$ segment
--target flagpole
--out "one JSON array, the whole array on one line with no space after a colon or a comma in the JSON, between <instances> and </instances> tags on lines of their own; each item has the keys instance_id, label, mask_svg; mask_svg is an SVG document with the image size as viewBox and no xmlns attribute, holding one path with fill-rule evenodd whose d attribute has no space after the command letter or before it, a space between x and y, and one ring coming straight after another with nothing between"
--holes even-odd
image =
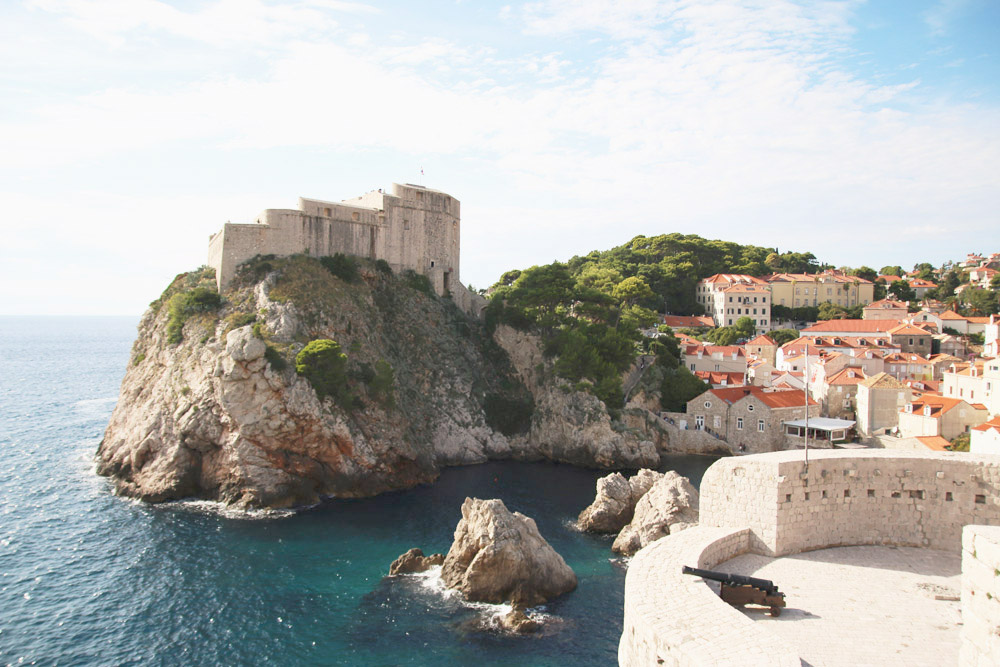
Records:
<instances>
[{"instance_id":1,"label":"flagpole","mask_svg":"<svg viewBox=\"0 0 1000 667\"><path fill-rule=\"evenodd\" d=\"M805 349L806 350L805 365L804 390L805 424L804 442L805 456L805 471L808 472L808 445L809 433L808 435L809 419L808 411L809 403L809 346L807 341Z\"/></svg>"}]
</instances>

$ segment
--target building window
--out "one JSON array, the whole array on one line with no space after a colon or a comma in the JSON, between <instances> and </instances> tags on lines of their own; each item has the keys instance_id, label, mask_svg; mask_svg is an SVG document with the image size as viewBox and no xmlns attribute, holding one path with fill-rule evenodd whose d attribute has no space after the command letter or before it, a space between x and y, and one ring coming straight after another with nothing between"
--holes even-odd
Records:
<instances>
[{"instance_id":1,"label":"building window","mask_svg":"<svg viewBox=\"0 0 1000 667\"><path fill-rule=\"evenodd\" d=\"M721 427L721 418L718 414L713 417L713 428L718 429Z\"/></svg>"},{"instance_id":2,"label":"building window","mask_svg":"<svg viewBox=\"0 0 1000 667\"><path fill-rule=\"evenodd\" d=\"M741 417L737 418L736 430L742 430L743 428L743 419L744 418Z\"/></svg>"},{"instance_id":3,"label":"building window","mask_svg":"<svg viewBox=\"0 0 1000 667\"><path fill-rule=\"evenodd\" d=\"M760 432L764 432L765 428L765 423L763 419L759 419L761 420L758 420L758 431Z\"/></svg>"},{"instance_id":4,"label":"building window","mask_svg":"<svg viewBox=\"0 0 1000 667\"><path fill-rule=\"evenodd\" d=\"M711 403L710 401L706 401L704 402L704 406L706 409L710 409L712 404Z\"/></svg>"},{"instance_id":5,"label":"building window","mask_svg":"<svg viewBox=\"0 0 1000 667\"><path fill-rule=\"evenodd\" d=\"M359 221L360 214L358 213L360 212L352 212L352 220L355 221Z\"/></svg>"},{"instance_id":6,"label":"building window","mask_svg":"<svg viewBox=\"0 0 1000 667\"><path fill-rule=\"evenodd\" d=\"M704 415L696 415L695 421L695 425L697 430L703 430L704 426Z\"/></svg>"},{"instance_id":7,"label":"building window","mask_svg":"<svg viewBox=\"0 0 1000 667\"><path fill-rule=\"evenodd\" d=\"M753 404L749 404L747 407L747 409L750 413L751 412L754 410L754 406Z\"/></svg>"}]
</instances>

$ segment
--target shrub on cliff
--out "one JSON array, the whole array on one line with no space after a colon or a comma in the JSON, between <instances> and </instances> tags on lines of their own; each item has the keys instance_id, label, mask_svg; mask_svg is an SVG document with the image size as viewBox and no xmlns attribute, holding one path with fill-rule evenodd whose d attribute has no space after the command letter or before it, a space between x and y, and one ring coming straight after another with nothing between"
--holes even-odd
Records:
<instances>
[{"instance_id":1,"label":"shrub on cliff","mask_svg":"<svg viewBox=\"0 0 1000 667\"><path fill-rule=\"evenodd\" d=\"M360 279L357 260L353 257L347 256L341 253L338 253L332 256L325 256L320 258L320 263L333 275L348 283L357 283Z\"/></svg>"},{"instance_id":2,"label":"shrub on cliff","mask_svg":"<svg viewBox=\"0 0 1000 667\"><path fill-rule=\"evenodd\" d=\"M206 287L197 287L189 291L174 294L168 302L169 321L167 327L167 341L171 344L176 344L181 342L183 338L183 327L188 318L195 314L213 312L221 306L221 298L218 292Z\"/></svg>"},{"instance_id":3,"label":"shrub on cliff","mask_svg":"<svg viewBox=\"0 0 1000 667\"><path fill-rule=\"evenodd\" d=\"M350 394L347 384L347 358L338 343L330 339L319 339L309 342L296 356L296 372L309 380L320 399L330 396L343 406L350 405Z\"/></svg>"}]
</instances>

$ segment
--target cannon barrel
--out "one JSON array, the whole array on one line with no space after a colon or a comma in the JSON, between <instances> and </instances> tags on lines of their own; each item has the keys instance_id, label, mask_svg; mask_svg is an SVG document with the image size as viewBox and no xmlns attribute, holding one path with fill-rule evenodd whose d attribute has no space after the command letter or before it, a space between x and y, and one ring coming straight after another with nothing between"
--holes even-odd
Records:
<instances>
[{"instance_id":1,"label":"cannon barrel","mask_svg":"<svg viewBox=\"0 0 1000 667\"><path fill-rule=\"evenodd\" d=\"M732 586L750 586L771 595L778 594L778 587L770 580L761 579L742 575L726 573L682 566L682 574L689 574L716 581Z\"/></svg>"}]
</instances>

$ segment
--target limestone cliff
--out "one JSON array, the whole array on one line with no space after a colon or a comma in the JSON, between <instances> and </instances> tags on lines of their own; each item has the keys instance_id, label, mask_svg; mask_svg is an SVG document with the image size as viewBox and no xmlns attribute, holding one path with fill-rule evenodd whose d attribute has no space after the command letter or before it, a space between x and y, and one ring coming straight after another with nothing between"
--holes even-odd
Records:
<instances>
[{"instance_id":1,"label":"limestone cliff","mask_svg":"<svg viewBox=\"0 0 1000 667\"><path fill-rule=\"evenodd\" d=\"M207 498L245 506L282 507L313 503L325 496L358 497L432 481L442 466L477 463L492 459L554 460L608 469L657 464L656 447L618 422L612 422L604 405L590 394L572 391L556 380L532 336L512 330L499 330L495 340L445 298L436 297L418 275L394 276L384 267L370 262L345 272L302 255L283 259L259 258L245 266L221 297L207 288L213 281L210 269L181 275L143 316L119 399L98 452L98 472L114 479L118 493L154 502L187 497ZM320 339L336 340L347 359L342 392L321 398L311 381L295 371L295 357L307 343Z\"/></svg>"}]
</instances>

